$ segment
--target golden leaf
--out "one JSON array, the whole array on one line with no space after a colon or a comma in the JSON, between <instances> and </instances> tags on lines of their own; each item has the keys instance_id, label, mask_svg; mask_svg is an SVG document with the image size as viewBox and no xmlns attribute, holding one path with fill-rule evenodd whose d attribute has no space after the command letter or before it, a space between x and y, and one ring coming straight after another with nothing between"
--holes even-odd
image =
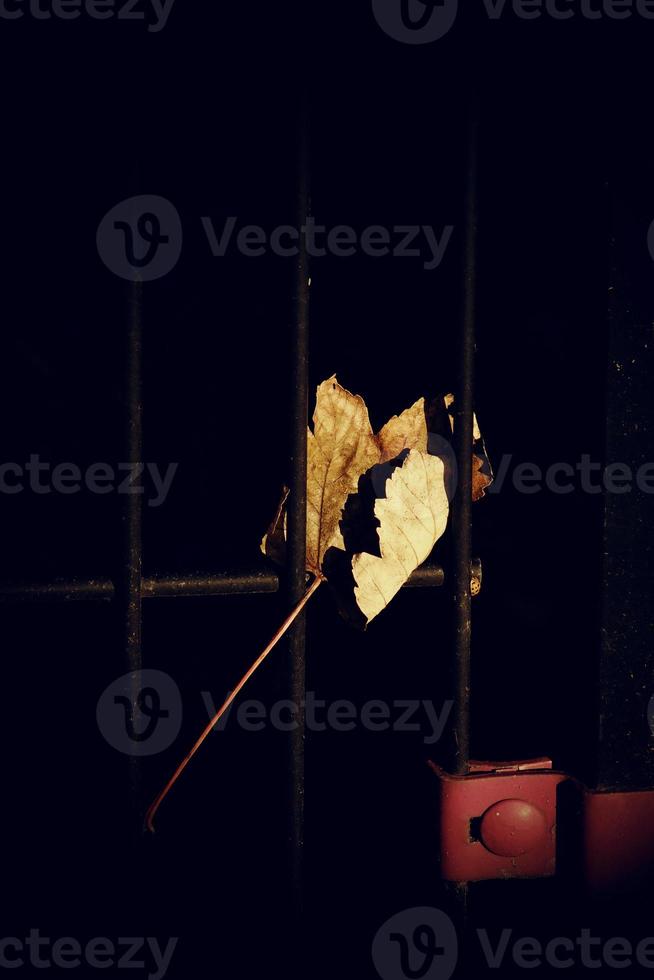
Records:
<instances>
[{"instance_id":1,"label":"golden leaf","mask_svg":"<svg viewBox=\"0 0 654 980\"><path fill-rule=\"evenodd\" d=\"M359 477L379 460L379 450L372 431L366 406L362 398L341 387L334 376L318 386L315 412L313 416L314 431L308 433L307 498L307 569L319 575L325 553L331 545L344 549L342 536L339 526L344 505L349 495L356 492Z\"/></svg>"},{"instance_id":2,"label":"golden leaf","mask_svg":"<svg viewBox=\"0 0 654 980\"><path fill-rule=\"evenodd\" d=\"M312 430L308 428L306 569L321 579L329 578L342 614L355 624L368 623L387 605L416 568L426 560L445 529L449 511L447 488L448 453L441 456L429 452L429 428L451 435L454 422L453 396L449 395L434 399L426 414L424 398L392 419L375 436L364 400L343 388L334 375L318 386ZM277 513L261 544L262 552L282 564L285 559L287 529L286 510L289 491L285 488ZM493 477L475 416L473 442L473 499L479 499Z\"/></svg>"},{"instance_id":3,"label":"golden leaf","mask_svg":"<svg viewBox=\"0 0 654 980\"><path fill-rule=\"evenodd\" d=\"M428 438L423 399L419 399L412 407L389 420L377 436L373 432L364 400L341 386L334 375L318 386L315 411L313 416L314 430L308 429L307 503L307 570L321 576L325 553L332 547L345 550L340 524L344 507L349 495L357 493L359 478L376 464L389 461L406 449L426 451ZM276 561L282 556L286 529L285 508L288 491L285 492L275 518L261 544L262 551Z\"/></svg>"},{"instance_id":4,"label":"golden leaf","mask_svg":"<svg viewBox=\"0 0 654 980\"><path fill-rule=\"evenodd\" d=\"M397 467L386 484L386 497L375 501L375 515L381 524L378 531L381 556L362 552L355 555L352 561L352 570L356 584L355 597L358 606L368 623L385 608L407 580L413 571L427 559L437 541L445 531L449 512L449 504L445 487L444 463L442 459L413 449L407 455L401 467Z\"/></svg>"},{"instance_id":5,"label":"golden leaf","mask_svg":"<svg viewBox=\"0 0 654 980\"><path fill-rule=\"evenodd\" d=\"M377 462L383 463L393 459L406 449L415 449L423 452L427 452L428 438L424 398L420 398L414 405L407 409L399 416L394 416L381 430L377 438L381 456Z\"/></svg>"}]
</instances>

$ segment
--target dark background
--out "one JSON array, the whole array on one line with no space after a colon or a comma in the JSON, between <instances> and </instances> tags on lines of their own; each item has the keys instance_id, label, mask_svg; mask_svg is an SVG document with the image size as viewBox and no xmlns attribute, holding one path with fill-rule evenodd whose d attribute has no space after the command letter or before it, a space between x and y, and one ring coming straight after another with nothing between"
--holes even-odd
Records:
<instances>
[{"instance_id":1,"label":"dark background","mask_svg":"<svg viewBox=\"0 0 654 980\"><path fill-rule=\"evenodd\" d=\"M381 32L367 3L315 4L308 9L273 3L211 4L178 0L163 32L151 34L143 22L0 20L0 78L2 86L2 459L24 464L33 452L54 464L122 460L121 379L128 287L100 261L94 235L105 212L131 194L162 194L179 210L185 234L181 260L168 276L144 287L144 459L180 467L164 507L145 508L144 573L259 566L258 544L287 475L289 368L294 263L278 256L213 258L199 219L209 214L218 229L229 216L270 229L294 219L296 117L301 90L310 91L313 211L319 224L456 226L443 264L427 272L418 258L325 257L312 263L310 389L331 374L367 400L375 427L422 395L453 387L461 298L462 205L466 92L475 74L482 93L477 413L495 467L503 455L543 465L603 453L609 177L634 188L634 221L642 228L639 282L646 291L653 283L645 236L654 212L650 183L652 21L521 21L510 12L492 23L471 3L446 38L425 46L401 45ZM155 838L140 838L140 814L207 719L200 691L220 702L284 615L281 597L148 601L144 614L144 665L170 672L185 700L182 732L173 747L144 761L142 799L130 802L127 760L108 745L95 723L96 702L107 684L126 671L119 624L109 603L3 607L4 935L137 936L180 936L169 977L259 977L288 955L285 870L286 742L284 734L227 731L211 738L162 809ZM474 550L484 564L484 588L474 604L473 754L480 759L550 755L565 772L592 779L598 627L601 499L581 493L519 495L508 481L475 508ZM307 747L307 879L312 923L305 976L373 977L370 939L387 916L407 906L438 903L433 790L422 733L313 733ZM363 636L340 621L328 593L317 595L308 618L308 687L320 698L353 700L426 698L440 707L448 695L449 593L447 589L403 592ZM119 561L120 501L117 495L36 496L28 490L0 501L3 580L113 575ZM512 884L502 925L530 932L553 919L560 897L548 883ZM255 677L247 696L271 703L285 691L282 652Z\"/></svg>"}]
</instances>

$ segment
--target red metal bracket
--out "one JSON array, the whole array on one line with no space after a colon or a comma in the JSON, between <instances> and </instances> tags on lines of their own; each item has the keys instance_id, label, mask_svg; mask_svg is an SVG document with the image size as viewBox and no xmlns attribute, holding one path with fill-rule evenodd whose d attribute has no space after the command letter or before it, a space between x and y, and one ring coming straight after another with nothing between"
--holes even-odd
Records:
<instances>
[{"instance_id":1,"label":"red metal bracket","mask_svg":"<svg viewBox=\"0 0 654 980\"><path fill-rule=\"evenodd\" d=\"M562 774L553 772L551 760L541 759L527 762L501 763L470 763L470 775L452 776L430 763L439 780L441 792L441 874L448 881L476 881L495 878L544 877L554 874L556 853L555 831L556 825L556 785L567 777Z\"/></svg>"},{"instance_id":2,"label":"red metal bracket","mask_svg":"<svg viewBox=\"0 0 654 980\"><path fill-rule=\"evenodd\" d=\"M551 759L539 759L511 762L470 762L468 775L452 775L430 762L440 784L441 846L441 874L446 880L458 882L505 878L549 877L557 871L557 835L562 810L557 804L561 783L569 784L577 798L576 809L581 816L579 828L563 827L575 835L586 884L594 895L627 891L650 876L654 879L654 790L633 793L591 791L564 773L553 770Z\"/></svg>"}]
</instances>

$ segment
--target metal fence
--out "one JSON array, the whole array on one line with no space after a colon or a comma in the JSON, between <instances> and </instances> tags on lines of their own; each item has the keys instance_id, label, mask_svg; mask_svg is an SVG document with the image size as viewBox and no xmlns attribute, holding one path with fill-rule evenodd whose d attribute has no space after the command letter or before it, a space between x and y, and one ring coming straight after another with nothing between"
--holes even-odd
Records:
<instances>
[{"instance_id":1,"label":"metal fence","mask_svg":"<svg viewBox=\"0 0 654 980\"><path fill-rule=\"evenodd\" d=\"M307 429L309 400L310 270L306 244L303 240L297 262L288 379L291 395L289 482L291 490L288 518L288 565L280 576L263 561L260 568L237 572L216 570L208 574L143 577L142 498L139 494L126 495L123 513L120 574L114 579L108 578L0 585L0 602L70 602L93 600L113 602L122 623L125 661L129 671L136 673L143 668L142 635L142 604L145 599L201 596L260 595L283 591L289 609L296 604L306 589L306 515ZM453 513L453 566L452 583L456 613L454 668L456 683L456 717L454 726L452 760L457 772L467 772L469 753L471 555L471 508L476 241L477 121L471 113L466 210L463 315L459 346L460 354L456 430L459 482ZM143 459L143 409L142 386L143 328L146 301L144 285L137 281L129 288L124 371L124 450L126 462L138 465ZM304 718L299 713L297 729L289 736L289 832L292 866L290 870L297 904L301 906L304 827ZM287 639L290 656L289 694L302 713L306 678L306 621L303 613L294 624ZM310 165L307 115L305 110L299 123L297 197L298 228L303 228L310 213ZM440 565L429 563L414 571L406 587L436 587L444 585L445 573ZM131 761L135 793L139 784L138 759Z\"/></svg>"}]
</instances>

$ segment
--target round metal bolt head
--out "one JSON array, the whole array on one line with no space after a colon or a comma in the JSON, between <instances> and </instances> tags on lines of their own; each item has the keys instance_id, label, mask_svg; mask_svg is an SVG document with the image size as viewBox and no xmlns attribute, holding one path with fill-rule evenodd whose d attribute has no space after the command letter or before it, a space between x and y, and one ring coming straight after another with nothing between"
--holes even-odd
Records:
<instances>
[{"instance_id":1,"label":"round metal bolt head","mask_svg":"<svg viewBox=\"0 0 654 980\"><path fill-rule=\"evenodd\" d=\"M534 805L519 799L507 799L494 804L482 816L480 828L480 837L485 847L494 854L510 857L522 855L534 849L547 838L547 824L544 814Z\"/></svg>"}]
</instances>

